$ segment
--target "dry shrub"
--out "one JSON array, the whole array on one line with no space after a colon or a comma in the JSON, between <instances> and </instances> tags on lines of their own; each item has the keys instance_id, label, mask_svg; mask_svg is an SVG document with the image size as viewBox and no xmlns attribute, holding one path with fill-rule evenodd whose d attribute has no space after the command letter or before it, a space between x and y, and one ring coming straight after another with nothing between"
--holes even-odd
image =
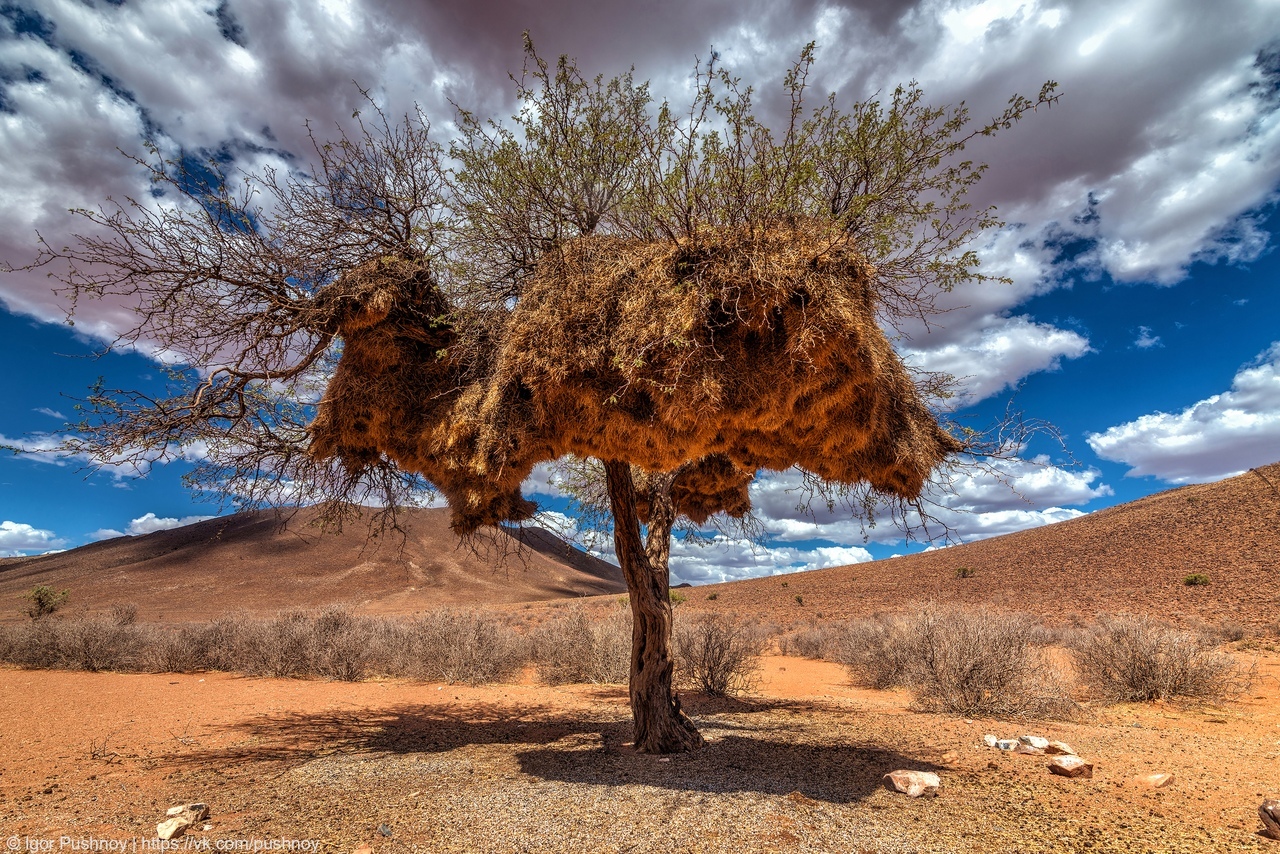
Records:
<instances>
[{"instance_id":1,"label":"dry shrub","mask_svg":"<svg viewBox=\"0 0 1280 854\"><path fill-rule=\"evenodd\" d=\"M314 675L340 681L358 681L367 677L378 654L376 621L355 615L349 608L342 606L328 606L313 617L311 628L311 670Z\"/></svg>"},{"instance_id":2,"label":"dry shrub","mask_svg":"<svg viewBox=\"0 0 1280 854\"><path fill-rule=\"evenodd\" d=\"M36 669L60 667L60 659L58 621L51 619L43 619L20 625L5 627L3 644L6 662L22 667Z\"/></svg>"},{"instance_id":3,"label":"dry shrub","mask_svg":"<svg viewBox=\"0 0 1280 854\"><path fill-rule=\"evenodd\" d=\"M217 630L219 623L182 625L175 627L154 627L147 635L145 646L139 660L140 668L146 672L161 673L187 673L205 670L234 670L225 659L225 647L218 642L224 639Z\"/></svg>"},{"instance_id":4,"label":"dry shrub","mask_svg":"<svg viewBox=\"0 0 1280 854\"><path fill-rule=\"evenodd\" d=\"M123 626L129 626L134 625L137 621L138 606L133 603L122 603L118 602L110 604L108 612L111 620L118 625Z\"/></svg>"},{"instance_id":5,"label":"dry shrub","mask_svg":"<svg viewBox=\"0 0 1280 854\"><path fill-rule=\"evenodd\" d=\"M909 685L918 666L922 650L916 633L917 627L907 618L878 614L868 619L854 620L833 628L833 633L828 643L828 656L846 667L855 682L881 690Z\"/></svg>"},{"instance_id":6,"label":"dry shrub","mask_svg":"<svg viewBox=\"0 0 1280 854\"><path fill-rule=\"evenodd\" d=\"M262 620L239 612L206 623L175 626L147 626L119 620L120 615L41 620L17 626L0 626L0 661L30 668L62 668L82 670L140 670L150 672L184 672L218 670L248 675L357 681L375 674L475 683L502 680L516 674L528 659L527 642L508 625L491 614L446 610L406 621L359 616L345 606L331 606L318 611L290 610Z\"/></svg>"},{"instance_id":7,"label":"dry shrub","mask_svg":"<svg viewBox=\"0 0 1280 854\"><path fill-rule=\"evenodd\" d=\"M1221 700L1247 688L1249 678L1232 656L1219 648L1219 641L1207 632L1182 631L1147 616L1109 616L1103 615L1092 629L1079 633L1072 643L1072 654L1079 675L1098 695L1111 702L1133 702L1176 699Z\"/></svg>"},{"instance_id":8,"label":"dry shrub","mask_svg":"<svg viewBox=\"0 0 1280 854\"><path fill-rule=\"evenodd\" d=\"M679 623L673 629L673 648L679 679L711 696L721 697L751 690L758 680L759 658L767 638L765 634L754 624L720 615L701 615Z\"/></svg>"},{"instance_id":9,"label":"dry shrub","mask_svg":"<svg viewBox=\"0 0 1280 854\"><path fill-rule=\"evenodd\" d=\"M91 671L136 669L145 649L147 633L138 626L120 625L113 619L99 615L84 615L68 619L45 618L20 626L7 627L0 642L0 649L6 662L29 668L59 668Z\"/></svg>"},{"instance_id":10,"label":"dry shrub","mask_svg":"<svg viewBox=\"0 0 1280 854\"><path fill-rule=\"evenodd\" d=\"M779 654L819 660L837 660L837 652L840 645L838 641L841 635L841 627L830 623L822 623L791 630L778 638L777 645Z\"/></svg>"},{"instance_id":11,"label":"dry shrub","mask_svg":"<svg viewBox=\"0 0 1280 854\"><path fill-rule=\"evenodd\" d=\"M249 620L236 624L227 649L230 668L251 676L286 677L303 677L309 675L311 650L309 616L304 610L285 610L264 621Z\"/></svg>"},{"instance_id":12,"label":"dry shrub","mask_svg":"<svg viewBox=\"0 0 1280 854\"><path fill-rule=\"evenodd\" d=\"M964 610L929 606L918 614L878 617L848 623L841 632L837 657L849 670L853 679L874 688L910 687L918 708L972 716L1019 717L1060 717L1070 715L1076 708L1059 673L1048 661L1043 645L1047 635L1030 617L983 608Z\"/></svg>"},{"instance_id":13,"label":"dry shrub","mask_svg":"<svg viewBox=\"0 0 1280 854\"><path fill-rule=\"evenodd\" d=\"M571 683L622 684L628 682L630 672L632 620L629 612L614 610L599 619L593 619L583 608L576 608L567 614L558 614L538 628L532 635L533 656L541 680L552 685Z\"/></svg>"},{"instance_id":14,"label":"dry shrub","mask_svg":"<svg viewBox=\"0 0 1280 854\"><path fill-rule=\"evenodd\" d=\"M59 621L56 625L59 653L59 666L67 669L91 671L136 669L145 640L144 633L134 625L121 625L113 618L94 615Z\"/></svg>"},{"instance_id":15,"label":"dry shrub","mask_svg":"<svg viewBox=\"0 0 1280 854\"><path fill-rule=\"evenodd\" d=\"M819 223L796 223L794 227L701 233L696 240L653 242L599 235L566 240L545 254L510 312L450 310L425 265L385 257L348 272L316 298L316 307L344 340L344 352L310 429L314 456L341 458L352 472L362 470L385 454L406 470L422 473L447 496L455 529L468 533L483 524L527 518L534 510L518 490L535 464L567 455L627 460L648 471L670 471L689 460L702 460L673 491L678 510L696 520L720 510L740 515L750 506L746 486L757 469L784 470L798 464L828 482L862 484L904 500L916 497L930 474L960 444L940 427L876 319L875 272L859 253Z\"/></svg>"},{"instance_id":16,"label":"dry shrub","mask_svg":"<svg viewBox=\"0 0 1280 854\"><path fill-rule=\"evenodd\" d=\"M528 659L527 643L509 625L492 614L451 609L445 609L415 618L407 628L410 656L408 675L424 679L475 684L505 680L518 674Z\"/></svg>"}]
</instances>

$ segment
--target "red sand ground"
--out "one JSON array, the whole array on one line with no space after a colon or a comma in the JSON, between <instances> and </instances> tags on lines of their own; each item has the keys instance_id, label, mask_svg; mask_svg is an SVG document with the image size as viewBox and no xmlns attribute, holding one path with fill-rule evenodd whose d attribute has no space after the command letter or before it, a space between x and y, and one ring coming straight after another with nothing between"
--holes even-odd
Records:
<instances>
[{"instance_id":1,"label":"red sand ground","mask_svg":"<svg viewBox=\"0 0 1280 854\"><path fill-rule=\"evenodd\" d=\"M212 830L191 834L196 840L310 839L327 851L352 851L365 842L376 851L1043 851L1280 851L1280 844L1257 836L1256 807L1264 795L1280 793L1280 654L1263 653L1259 679L1247 697L1221 708L1179 708L1164 704L1114 707L1076 724L974 721L910 712L905 694L852 688L836 665L793 658L767 657L760 689L746 702L685 699L710 741L701 754L665 760L629 751L626 694L620 686L547 687L532 683L479 687L391 682L353 684L242 678L225 674L133 675L0 670L0 829L22 838L148 838L169 805L196 800L210 803ZM1067 741L1097 766L1093 780L1068 780L1048 774L1044 757L1010 756L980 745L984 732L1008 736L1032 732ZM900 767L937 768L944 783L939 799L920 803L880 789L879 776ZM1174 785L1153 791L1133 781L1137 774L1173 772Z\"/></svg>"}]
</instances>

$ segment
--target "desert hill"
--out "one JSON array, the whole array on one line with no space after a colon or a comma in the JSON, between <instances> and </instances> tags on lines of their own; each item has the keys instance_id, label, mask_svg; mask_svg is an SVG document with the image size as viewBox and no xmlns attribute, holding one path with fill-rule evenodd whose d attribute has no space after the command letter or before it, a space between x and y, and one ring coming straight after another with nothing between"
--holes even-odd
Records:
<instances>
[{"instance_id":1,"label":"desert hill","mask_svg":"<svg viewBox=\"0 0 1280 854\"><path fill-rule=\"evenodd\" d=\"M1234 622L1255 630L1280 630L1280 466L1279 462L1215 483L1181 487L1060 523L962 545L869 563L701 587L689 592L686 607L754 615L784 624L809 618L864 615L878 611L900 611L930 600L968 605L983 603L1041 615L1050 622L1065 623L1101 612L1148 613L1185 621ZM1208 586L1187 586L1183 580L1190 574L1208 575ZM956 577L961 567L972 570L971 578Z\"/></svg>"},{"instance_id":2,"label":"desert hill","mask_svg":"<svg viewBox=\"0 0 1280 854\"><path fill-rule=\"evenodd\" d=\"M317 511L305 508L285 519L270 511L242 513L145 535L107 540L56 554L0 562L0 620L17 619L24 605L22 595L40 583L72 591L67 610L101 609L114 602L137 604L141 620L204 619L239 608L262 614L289 607L308 607L347 602L368 613L408 613L448 604L507 603L621 592L626 588L618 568L575 549L548 532L537 528L487 530L470 545L462 544L449 528L447 509L408 509L402 518L403 536L393 531L367 543L368 526L357 520L338 534L322 533L313 524Z\"/></svg>"}]
</instances>

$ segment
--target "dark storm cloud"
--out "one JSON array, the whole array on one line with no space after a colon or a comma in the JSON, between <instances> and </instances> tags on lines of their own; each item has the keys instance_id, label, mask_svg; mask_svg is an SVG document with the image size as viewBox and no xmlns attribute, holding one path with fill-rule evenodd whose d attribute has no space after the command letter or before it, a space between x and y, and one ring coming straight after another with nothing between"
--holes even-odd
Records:
<instances>
[{"instance_id":1,"label":"dark storm cloud","mask_svg":"<svg viewBox=\"0 0 1280 854\"><path fill-rule=\"evenodd\" d=\"M509 74L522 68L521 32L529 30L544 58L568 53L588 73L615 74L633 66L658 96L686 102L693 63L715 49L723 64L756 88L763 108L777 116L783 105L780 77L808 40L820 44L811 82L816 99L834 89L846 104L916 78L934 103L966 101L978 122L996 114L1013 91L1032 95L1050 77L1062 84L1062 102L966 152L992 165L974 201L995 204L1017 228L996 236L984 253L986 269L1015 278L1015 286L956 293L946 328L913 341L923 363L976 377L970 393L977 398L1089 351L1084 337L1017 316L1013 308L1057 283L1060 245L1079 244L1073 263L1124 279L1175 282L1192 260L1248 261L1269 241L1249 215L1267 203L1280 183L1280 128L1274 95L1278 27L1266 3L1232 0L1219 4L1032 0L823 2L576 3L482 2L413 3L378 0L249 3L232 0L201 8L183 0L144 0L119 7L91 6L68 0L3 5L0 68L5 70L0 223L0 258L21 262L30 256L34 228L62 241L72 226L65 209L140 192L139 176L114 150L138 151L143 135L159 135L169 150L231 150L248 169L273 161L272 150L307 157L306 120L324 137L362 105L356 84L369 88L393 115L421 103L442 135L448 135L453 101L485 115L508 116L515 106ZM45 319L59 315L42 276L0 276L0 298ZM111 307L90 307L87 328L106 335L119 319ZM999 363L980 354L998 345Z\"/></svg>"}]
</instances>

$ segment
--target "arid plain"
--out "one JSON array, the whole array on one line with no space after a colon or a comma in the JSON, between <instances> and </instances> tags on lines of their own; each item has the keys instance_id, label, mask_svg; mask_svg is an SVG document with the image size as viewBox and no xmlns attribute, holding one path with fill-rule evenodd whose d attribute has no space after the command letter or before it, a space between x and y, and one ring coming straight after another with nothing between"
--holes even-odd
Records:
<instances>
[{"instance_id":1,"label":"arid plain","mask_svg":"<svg viewBox=\"0 0 1280 854\"><path fill-rule=\"evenodd\" d=\"M683 590L676 621L717 612L772 626L777 633L752 692L718 700L686 690L683 703L709 741L699 753L658 758L633 752L624 685L545 685L532 667L497 684L471 685L377 677L359 683L249 677L224 672L124 673L0 668L0 827L19 849L76 840L150 840L168 806L199 801L210 805L209 829L192 828L187 847L302 840L324 851L768 851L1199 852L1280 849L1280 843L1259 835L1258 803L1280 795L1280 531L1280 465L1214 484L1181 488L1069 522L991 540L876 563ZM457 549L431 538L427 524L398 549L399 561L324 545L342 566L320 565L307 547L264 549L263 542L310 537L264 526L242 547L224 524L219 535L167 532L54 556L0 563L0 612L20 621L21 593L45 582L73 590L68 619L127 597L145 622L208 619L236 606L259 613L345 601L363 614L408 614L445 604L491 607L517 628L530 629L575 607L599 615L618 609L615 577L594 562L569 564L551 543L473 579ZM930 601L1030 613L1049 629L1069 631L1103 612L1151 615L1185 628L1215 632L1251 677L1248 689L1223 702L1105 704L1086 697L1070 720L1000 719L920 712L908 691L861 688L839 664L777 653L791 632L879 612L912 613ZM1096 767L1091 780L1050 775L1045 758L988 748L986 734L1007 738L1030 734L1066 742ZM932 770L942 779L937 798L912 799L884 789L882 775L897 769ZM1155 772L1173 776L1159 789L1140 779ZM1204 586L1183 583L1196 572L1210 577Z\"/></svg>"}]
</instances>

